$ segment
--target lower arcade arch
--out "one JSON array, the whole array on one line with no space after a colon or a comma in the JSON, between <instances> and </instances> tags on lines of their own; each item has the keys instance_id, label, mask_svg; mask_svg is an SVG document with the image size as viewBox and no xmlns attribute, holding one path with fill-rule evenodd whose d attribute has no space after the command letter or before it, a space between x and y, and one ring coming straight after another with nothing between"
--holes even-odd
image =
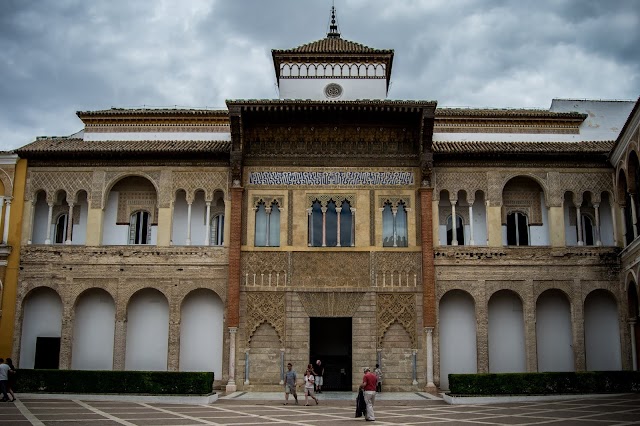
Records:
<instances>
[{"instance_id":1,"label":"lower arcade arch","mask_svg":"<svg viewBox=\"0 0 640 426\"><path fill-rule=\"evenodd\" d=\"M278 349L281 345L277 330L270 324L264 321L252 334L249 346L249 369L245 369L245 382L264 384L275 384L279 383L280 377L280 353ZM299 379L304 375L304 371L298 371ZM248 377L246 377L247 370L248 370Z\"/></svg>"},{"instance_id":2,"label":"lower arcade arch","mask_svg":"<svg viewBox=\"0 0 640 426\"><path fill-rule=\"evenodd\" d=\"M549 289L540 295L536 303L536 328L538 372L557 371L574 371L575 367L573 345L571 315L570 303L565 294L558 289Z\"/></svg>"},{"instance_id":3,"label":"lower arcade arch","mask_svg":"<svg viewBox=\"0 0 640 426\"><path fill-rule=\"evenodd\" d=\"M56 291L48 287L40 287L33 290L25 297L23 305L19 367L24 369L41 368L59 368L60 341L61 337L63 305L60 297Z\"/></svg>"},{"instance_id":4,"label":"lower arcade arch","mask_svg":"<svg viewBox=\"0 0 640 426\"><path fill-rule=\"evenodd\" d=\"M468 293L460 290L453 290L446 293L441 299L439 305L439 334L440 348L439 352L440 366L440 382L439 387L444 390L449 390L448 373L477 373L476 318L474 300Z\"/></svg>"},{"instance_id":5,"label":"lower arcade arch","mask_svg":"<svg viewBox=\"0 0 640 426\"><path fill-rule=\"evenodd\" d=\"M382 366L384 374L384 385L386 390L392 390L408 385L407 377L411 377L413 366L413 359L412 340L410 335L400 323L396 321L387 329L382 340L381 346L382 350L381 356Z\"/></svg>"},{"instance_id":6,"label":"lower arcade arch","mask_svg":"<svg viewBox=\"0 0 640 426\"><path fill-rule=\"evenodd\" d=\"M526 372L525 331L524 327L523 306L521 299L512 290L501 290L492 295L488 304L488 331L489 353L489 373Z\"/></svg>"},{"instance_id":7,"label":"lower arcade arch","mask_svg":"<svg viewBox=\"0 0 640 426\"><path fill-rule=\"evenodd\" d=\"M88 370L111 370L113 366L113 359L115 324L115 302L109 293L102 289L95 288L83 292L78 298L75 309L71 365L71 369Z\"/></svg>"},{"instance_id":8,"label":"lower arcade arch","mask_svg":"<svg viewBox=\"0 0 640 426\"><path fill-rule=\"evenodd\" d=\"M606 290L597 290L590 293L586 298L584 304L584 325L586 369L590 371L622 370L620 329L618 315L618 307L615 298Z\"/></svg>"},{"instance_id":9,"label":"lower arcade arch","mask_svg":"<svg viewBox=\"0 0 640 426\"><path fill-rule=\"evenodd\" d=\"M126 339L125 370L167 371L169 320L169 307L166 297L158 290L147 288L137 292L131 297L127 309L127 328Z\"/></svg>"}]
</instances>

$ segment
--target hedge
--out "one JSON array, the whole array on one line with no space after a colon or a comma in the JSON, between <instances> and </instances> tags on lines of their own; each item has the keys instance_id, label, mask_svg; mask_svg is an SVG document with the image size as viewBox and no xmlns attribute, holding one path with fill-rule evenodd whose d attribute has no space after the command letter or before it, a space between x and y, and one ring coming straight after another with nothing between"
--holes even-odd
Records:
<instances>
[{"instance_id":1,"label":"hedge","mask_svg":"<svg viewBox=\"0 0 640 426\"><path fill-rule=\"evenodd\" d=\"M108 371L19 369L16 376L17 381L16 392L74 393L90 393L147 394L200 395L211 394L214 377L214 372L172 372L150 371Z\"/></svg>"},{"instance_id":2,"label":"hedge","mask_svg":"<svg viewBox=\"0 0 640 426\"><path fill-rule=\"evenodd\" d=\"M556 372L534 373L471 374L449 374L450 395L509 395L536 394L540 395L557 394L616 393L640 392L640 371L601 371L599 372Z\"/></svg>"}]
</instances>

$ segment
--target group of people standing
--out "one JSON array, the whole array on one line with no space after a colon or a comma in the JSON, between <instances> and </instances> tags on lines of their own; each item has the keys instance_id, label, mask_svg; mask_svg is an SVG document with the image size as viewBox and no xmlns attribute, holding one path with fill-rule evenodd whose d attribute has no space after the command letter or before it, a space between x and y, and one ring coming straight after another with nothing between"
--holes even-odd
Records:
<instances>
[{"instance_id":1,"label":"group of people standing","mask_svg":"<svg viewBox=\"0 0 640 426\"><path fill-rule=\"evenodd\" d=\"M6 361L2 358L0 358L0 390L3 396L0 402L14 402L16 398L13 390L15 386L16 380L16 370L10 357Z\"/></svg>"},{"instance_id":2,"label":"group of people standing","mask_svg":"<svg viewBox=\"0 0 640 426\"><path fill-rule=\"evenodd\" d=\"M303 378L305 401L305 406L309 406L309 396L313 399L318 406L319 401L315 394L318 393L322 393L324 369L321 360L317 360L315 366L310 363L308 365ZM293 395L296 405L298 404L297 391L297 373L292 368L292 363L287 363L287 371L285 374L285 405L288 405L289 394Z\"/></svg>"}]
</instances>

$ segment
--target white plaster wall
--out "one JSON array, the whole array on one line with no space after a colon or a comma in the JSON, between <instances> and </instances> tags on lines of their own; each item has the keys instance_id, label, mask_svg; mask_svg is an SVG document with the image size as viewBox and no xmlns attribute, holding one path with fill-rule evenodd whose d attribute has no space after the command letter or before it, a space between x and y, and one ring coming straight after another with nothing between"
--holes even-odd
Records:
<instances>
[{"instance_id":1,"label":"white plaster wall","mask_svg":"<svg viewBox=\"0 0 640 426\"><path fill-rule=\"evenodd\" d=\"M509 291L500 291L491 296L488 306L489 373L526 372L525 340L524 329L523 309L521 300L513 293Z\"/></svg>"},{"instance_id":2,"label":"white plaster wall","mask_svg":"<svg viewBox=\"0 0 640 426\"><path fill-rule=\"evenodd\" d=\"M178 246L186 244L187 230L188 205L187 205L184 193L182 192L178 194L174 203L173 215L172 244Z\"/></svg>"},{"instance_id":3,"label":"white plaster wall","mask_svg":"<svg viewBox=\"0 0 640 426\"><path fill-rule=\"evenodd\" d=\"M36 203L34 210L33 230L32 235L32 244L44 244L47 236L48 207L47 202L43 199L39 199Z\"/></svg>"},{"instance_id":4,"label":"white plaster wall","mask_svg":"<svg viewBox=\"0 0 640 426\"><path fill-rule=\"evenodd\" d=\"M447 245L447 234L446 225L439 225L438 230L438 245L445 246Z\"/></svg>"},{"instance_id":5,"label":"white plaster wall","mask_svg":"<svg viewBox=\"0 0 640 426\"><path fill-rule=\"evenodd\" d=\"M474 237L474 241L475 245L483 246L487 245L486 208L484 199L480 197L475 199L473 206L473 217Z\"/></svg>"},{"instance_id":6,"label":"white plaster wall","mask_svg":"<svg viewBox=\"0 0 640 426\"><path fill-rule=\"evenodd\" d=\"M116 225L118 200L118 191L111 191L108 197L106 206L104 210L104 215L102 245L128 245L129 239L129 225ZM151 233L149 245L157 245L157 225L153 225L151 228Z\"/></svg>"},{"instance_id":7,"label":"white plaster wall","mask_svg":"<svg viewBox=\"0 0 640 426\"><path fill-rule=\"evenodd\" d=\"M74 209L80 209L79 223L73 225L72 240L72 245L84 245L86 242L87 218L88 214L88 206L86 196L83 196L79 201L74 207Z\"/></svg>"},{"instance_id":8,"label":"white plaster wall","mask_svg":"<svg viewBox=\"0 0 640 426\"><path fill-rule=\"evenodd\" d=\"M206 206L203 193L199 193L192 205L191 237L192 243L190 244L202 246L205 244L206 230L206 226L205 222L206 216Z\"/></svg>"},{"instance_id":9,"label":"white plaster wall","mask_svg":"<svg viewBox=\"0 0 640 426\"><path fill-rule=\"evenodd\" d=\"M448 373L477 373L476 324L475 309L473 299L465 292L454 290L444 295L440 302L439 311L440 389L449 390Z\"/></svg>"},{"instance_id":10,"label":"white plaster wall","mask_svg":"<svg viewBox=\"0 0 640 426\"><path fill-rule=\"evenodd\" d=\"M570 214L569 201L565 199L564 207L563 211L564 211L565 235L565 246L573 246L577 245L577 227L574 225L570 225Z\"/></svg>"},{"instance_id":11,"label":"white plaster wall","mask_svg":"<svg viewBox=\"0 0 640 426\"><path fill-rule=\"evenodd\" d=\"M602 245L607 246L614 246L614 241L613 222L611 210L611 206L607 200L603 200L600 205L599 209L600 217L600 232Z\"/></svg>"},{"instance_id":12,"label":"white plaster wall","mask_svg":"<svg viewBox=\"0 0 640 426\"><path fill-rule=\"evenodd\" d=\"M550 245L549 234L549 228L548 209L545 204L544 198L544 194L540 192L540 199L543 224L543 226L530 226L530 245L535 246L545 246Z\"/></svg>"},{"instance_id":13,"label":"white plaster wall","mask_svg":"<svg viewBox=\"0 0 640 426\"><path fill-rule=\"evenodd\" d=\"M127 328L125 370L167 371L169 316L168 303L164 295L156 290L144 289L132 296L127 311Z\"/></svg>"},{"instance_id":14,"label":"white plaster wall","mask_svg":"<svg viewBox=\"0 0 640 426\"><path fill-rule=\"evenodd\" d=\"M213 371L216 379L222 378L222 362L224 306L220 298L210 290L200 289L189 294L185 299L181 307L180 350L180 371Z\"/></svg>"},{"instance_id":15,"label":"white plaster wall","mask_svg":"<svg viewBox=\"0 0 640 426\"><path fill-rule=\"evenodd\" d=\"M584 325L585 337L586 370L593 371L621 370L621 344L618 311L616 301L610 294L603 292L595 292L588 295L585 301L584 312L585 321Z\"/></svg>"},{"instance_id":16,"label":"white plaster wall","mask_svg":"<svg viewBox=\"0 0 640 426\"><path fill-rule=\"evenodd\" d=\"M51 289L43 287L35 290L27 297L24 304L21 336L19 368L34 368L37 337L61 337L62 319L62 313L63 309L61 299L55 291Z\"/></svg>"},{"instance_id":17,"label":"white plaster wall","mask_svg":"<svg viewBox=\"0 0 640 426\"><path fill-rule=\"evenodd\" d=\"M377 99L386 99L386 79L352 79L326 78L316 78L312 79L280 79L279 86L280 99L338 100ZM327 98L324 93L324 88L331 83L336 83L342 86L343 92L339 98Z\"/></svg>"},{"instance_id":18,"label":"white plaster wall","mask_svg":"<svg viewBox=\"0 0 640 426\"><path fill-rule=\"evenodd\" d=\"M545 291L539 298L536 307L536 331L538 366L538 372L553 371L574 371L574 357L572 343L572 330L570 308L569 302L564 294L557 290Z\"/></svg>"},{"instance_id":19,"label":"white plaster wall","mask_svg":"<svg viewBox=\"0 0 640 426\"><path fill-rule=\"evenodd\" d=\"M114 332L115 328L115 305L113 299L106 291L99 289L92 289L82 294L79 298L75 311L72 351L72 359L71 368L82 370L111 370L113 366Z\"/></svg>"}]
</instances>

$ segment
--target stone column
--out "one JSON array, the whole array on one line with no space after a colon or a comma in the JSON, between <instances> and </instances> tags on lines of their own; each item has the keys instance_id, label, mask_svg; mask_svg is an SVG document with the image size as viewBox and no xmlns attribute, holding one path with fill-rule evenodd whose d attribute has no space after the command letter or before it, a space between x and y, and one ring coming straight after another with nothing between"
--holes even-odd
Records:
<instances>
[{"instance_id":1,"label":"stone column","mask_svg":"<svg viewBox=\"0 0 640 426\"><path fill-rule=\"evenodd\" d=\"M468 205L469 211L469 230L470 234L469 239L469 245L473 246L474 245L475 245L474 235L473 222L473 207L474 199L470 199L468 200L469 206Z\"/></svg>"},{"instance_id":2,"label":"stone column","mask_svg":"<svg viewBox=\"0 0 640 426\"><path fill-rule=\"evenodd\" d=\"M5 210L4 223L3 232L2 243L7 245L9 231L10 219L11 201L13 200L9 197L8 197L4 199L5 206L6 204Z\"/></svg>"},{"instance_id":3,"label":"stone column","mask_svg":"<svg viewBox=\"0 0 640 426\"><path fill-rule=\"evenodd\" d=\"M576 223L578 236L577 243L578 246L583 246L584 244L583 238L581 214L581 210L579 205L576 205Z\"/></svg>"},{"instance_id":4,"label":"stone column","mask_svg":"<svg viewBox=\"0 0 640 426\"><path fill-rule=\"evenodd\" d=\"M427 390L435 390L436 388L434 381L434 363L433 340L433 333L434 327L426 327L424 328L426 335L426 346L427 366L427 385L426 383Z\"/></svg>"},{"instance_id":5,"label":"stone column","mask_svg":"<svg viewBox=\"0 0 640 426\"><path fill-rule=\"evenodd\" d=\"M602 246L602 243L600 233L600 220L599 207L599 203L594 203L595 217L596 224L595 229L595 240L596 238L595 245L598 246Z\"/></svg>"},{"instance_id":6,"label":"stone column","mask_svg":"<svg viewBox=\"0 0 640 426\"><path fill-rule=\"evenodd\" d=\"M637 346L635 330L636 322L636 318L632 318L628 321L631 341L632 371L638 371L637 354Z\"/></svg>"},{"instance_id":7,"label":"stone column","mask_svg":"<svg viewBox=\"0 0 640 426\"><path fill-rule=\"evenodd\" d=\"M281 372L279 385L284 385L285 365L285 348L281 348L280 351L280 370Z\"/></svg>"},{"instance_id":8,"label":"stone column","mask_svg":"<svg viewBox=\"0 0 640 426\"><path fill-rule=\"evenodd\" d=\"M565 238L564 210L562 205L560 206L552 206L548 208L548 212L550 241L552 247L563 247L566 245Z\"/></svg>"},{"instance_id":9,"label":"stone column","mask_svg":"<svg viewBox=\"0 0 640 426\"><path fill-rule=\"evenodd\" d=\"M356 234L355 227L356 227L355 220L356 208L351 207L350 209L351 213L351 247L355 247L355 238Z\"/></svg>"},{"instance_id":10,"label":"stone column","mask_svg":"<svg viewBox=\"0 0 640 426\"><path fill-rule=\"evenodd\" d=\"M187 230L186 245L189 246L191 245L191 228L192 208L192 202L188 202L187 205L188 205L187 218Z\"/></svg>"},{"instance_id":11,"label":"stone column","mask_svg":"<svg viewBox=\"0 0 640 426\"><path fill-rule=\"evenodd\" d=\"M458 245L457 232L457 222L456 211L455 206L457 201L456 199L452 199L450 200L451 204L451 208L452 226L452 241L451 245L456 246Z\"/></svg>"},{"instance_id":12,"label":"stone column","mask_svg":"<svg viewBox=\"0 0 640 426\"><path fill-rule=\"evenodd\" d=\"M101 245L101 239L103 227L103 223L104 211L100 208L91 208L91 205L88 210L87 225L86 246L96 246Z\"/></svg>"},{"instance_id":13,"label":"stone column","mask_svg":"<svg viewBox=\"0 0 640 426\"><path fill-rule=\"evenodd\" d=\"M69 370L71 367L72 347L73 339L73 318L72 307L68 307L63 310L61 333L61 337L59 359L59 368L62 370Z\"/></svg>"},{"instance_id":14,"label":"stone column","mask_svg":"<svg viewBox=\"0 0 640 426\"><path fill-rule=\"evenodd\" d=\"M610 204L610 210L612 219L613 237L613 244L617 247L619 243L619 242L618 225L617 227L618 222L617 218L618 218L619 209L615 207L618 204L610 201L609 206Z\"/></svg>"},{"instance_id":15,"label":"stone column","mask_svg":"<svg viewBox=\"0 0 640 426\"><path fill-rule=\"evenodd\" d=\"M321 207L322 217L322 247L326 247L326 217L327 207Z\"/></svg>"},{"instance_id":16,"label":"stone column","mask_svg":"<svg viewBox=\"0 0 640 426\"><path fill-rule=\"evenodd\" d=\"M235 381L235 372L236 350L236 337L237 327L228 327L229 335L229 378L228 382L226 386L226 392L229 393L236 392L237 388Z\"/></svg>"},{"instance_id":17,"label":"stone column","mask_svg":"<svg viewBox=\"0 0 640 426\"><path fill-rule=\"evenodd\" d=\"M337 247L339 247L341 246L340 235L341 237L340 231L341 227L341 223L340 218L341 220L341 215L342 207L336 207L337 219Z\"/></svg>"},{"instance_id":18,"label":"stone column","mask_svg":"<svg viewBox=\"0 0 640 426\"><path fill-rule=\"evenodd\" d=\"M73 213L74 203L70 202L72 203L68 203L69 207L68 219L67 222L66 237L65 244L69 246L72 242L73 217Z\"/></svg>"},{"instance_id":19,"label":"stone column","mask_svg":"<svg viewBox=\"0 0 640 426\"><path fill-rule=\"evenodd\" d=\"M169 324L168 336L167 371L179 371L180 357L180 321L179 312L175 313L172 313Z\"/></svg>"},{"instance_id":20,"label":"stone column","mask_svg":"<svg viewBox=\"0 0 640 426\"><path fill-rule=\"evenodd\" d=\"M393 247L397 247L397 229L396 225L397 213L398 209L396 205L391 208L392 212L393 218Z\"/></svg>"},{"instance_id":21,"label":"stone column","mask_svg":"<svg viewBox=\"0 0 640 426\"><path fill-rule=\"evenodd\" d=\"M488 236L488 245L492 247L503 247L502 234L502 206L496 206L488 205L487 208L487 216L488 226L487 230Z\"/></svg>"},{"instance_id":22,"label":"stone column","mask_svg":"<svg viewBox=\"0 0 640 426\"><path fill-rule=\"evenodd\" d=\"M126 340L127 330L126 311L126 307L118 308L116 304L117 313L116 311L116 318L114 334L113 370L120 371L125 370L126 358Z\"/></svg>"},{"instance_id":23,"label":"stone column","mask_svg":"<svg viewBox=\"0 0 640 426\"><path fill-rule=\"evenodd\" d=\"M266 219L266 246L269 247L270 245L270 216L272 209L271 205L270 207L265 207Z\"/></svg>"},{"instance_id":24,"label":"stone column","mask_svg":"<svg viewBox=\"0 0 640 426\"><path fill-rule=\"evenodd\" d=\"M28 205L29 217L29 226L28 230L27 243L28 245L32 244L33 232L35 216L35 210L36 200L32 200Z\"/></svg>"},{"instance_id":25,"label":"stone column","mask_svg":"<svg viewBox=\"0 0 640 426\"><path fill-rule=\"evenodd\" d=\"M575 364L575 371L577 372L586 371L585 340L584 331L584 306L581 299L582 290L581 280L578 278L574 278L572 288L574 296L575 295L571 301L572 309L571 321L572 325L573 349Z\"/></svg>"},{"instance_id":26,"label":"stone column","mask_svg":"<svg viewBox=\"0 0 640 426\"><path fill-rule=\"evenodd\" d=\"M48 210L47 229L47 233L45 241L45 244L50 245L51 243L51 227L53 208L53 202L49 203L48 204L49 208Z\"/></svg>"},{"instance_id":27,"label":"stone column","mask_svg":"<svg viewBox=\"0 0 640 426\"><path fill-rule=\"evenodd\" d=\"M170 207L159 207L158 210L157 246L163 246L167 247L172 245L173 215L173 204L171 204Z\"/></svg>"},{"instance_id":28,"label":"stone column","mask_svg":"<svg viewBox=\"0 0 640 426\"><path fill-rule=\"evenodd\" d=\"M634 239L638 237L638 229L637 212L636 208L635 201L636 194L632 193L629 193L630 198L631 210L633 229L633 231Z\"/></svg>"},{"instance_id":29,"label":"stone column","mask_svg":"<svg viewBox=\"0 0 640 426\"><path fill-rule=\"evenodd\" d=\"M313 244L314 233L313 228L313 212L311 208L309 208L308 210L307 208L308 224L308 246L312 246Z\"/></svg>"},{"instance_id":30,"label":"stone column","mask_svg":"<svg viewBox=\"0 0 640 426\"><path fill-rule=\"evenodd\" d=\"M206 231L205 240L205 246L209 246L211 243L210 239L211 231L211 219L210 214L211 202L207 200L206 205L206 222L205 233ZM216 243L218 242L214 242L214 244Z\"/></svg>"},{"instance_id":31,"label":"stone column","mask_svg":"<svg viewBox=\"0 0 640 426\"><path fill-rule=\"evenodd\" d=\"M245 349L245 379L244 384L249 386L250 382L250 376L249 378L250 370L250 364L249 366L250 360L250 351L247 347L247 349Z\"/></svg>"}]
</instances>

